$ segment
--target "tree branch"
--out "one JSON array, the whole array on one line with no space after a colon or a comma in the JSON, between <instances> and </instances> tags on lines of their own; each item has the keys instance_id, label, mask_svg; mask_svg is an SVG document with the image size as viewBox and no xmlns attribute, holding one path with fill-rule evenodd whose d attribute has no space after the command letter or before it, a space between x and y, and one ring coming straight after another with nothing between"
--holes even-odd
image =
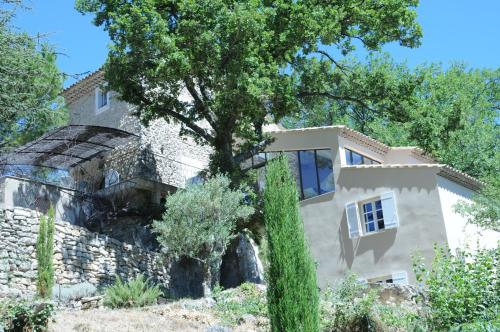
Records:
<instances>
[{"instance_id":1,"label":"tree branch","mask_svg":"<svg viewBox=\"0 0 500 332\"><path fill-rule=\"evenodd\" d=\"M143 96L141 96L141 102L146 105L156 108L158 113L163 116L169 116L184 124L194 132L209 143L213 143L214 137L209 134L205 129L199 126L195 123L194 119L189 118L178 112L176 112L166 108L162 108L161 106L154 104Z\"/></svg>"},{"instance_id":2,"label":"tree branch","mask_svg":"<svg viewBox=\"0 0 500 332\"><path fill-rule=\"evenodd\" d=\"M332 94L328 92L313 92L305 91L303 92L299 92L297 95L298 98L311 97L324 97L335 100L351 102L359 105L375 113L381 114L379 113L382 113L378 110L371 107L365 102L359 99L351 97L345 96L339 96Z\"/></svg>"},{"instance_id":3,"label":"tree branch","mask_svg":"<svg viewBox=\"0 0 500 332\"><path fill-rule=\"evenodd\" d=\"M188 91L191 95L193 98L195 105L196 110L203 114L203 115L209 124L211 125L214 130L217 130L215 121L214 120L207 108L204 102L200 97L196 89L194 84L190 79L186 79L185 78L184 83Z\"/></svg>"}]
</instances>

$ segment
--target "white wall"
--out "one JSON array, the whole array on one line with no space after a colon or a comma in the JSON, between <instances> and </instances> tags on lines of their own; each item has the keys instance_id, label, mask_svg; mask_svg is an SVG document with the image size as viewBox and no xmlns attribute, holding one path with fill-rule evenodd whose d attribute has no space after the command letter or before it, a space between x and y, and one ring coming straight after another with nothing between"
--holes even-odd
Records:
<instances>
[{"instance_id":1,"label":"white wall","mask_svg":"<svg viewBox=\"0 0 500 332\"><path fill-rule=\"evenodd\" d=\"M447 236L448 244L453 253L458 248L462 248L469 247L473 250L479 248L491 248L496 247L498 241L500 241L500 233L494 231L482 230L478 227L474 225L468 224L466 218L456 212L454 207L459 201L470 202L474 191L467 188L445 178L437 176L438 189Z\"/></svg>"}]
</instances>

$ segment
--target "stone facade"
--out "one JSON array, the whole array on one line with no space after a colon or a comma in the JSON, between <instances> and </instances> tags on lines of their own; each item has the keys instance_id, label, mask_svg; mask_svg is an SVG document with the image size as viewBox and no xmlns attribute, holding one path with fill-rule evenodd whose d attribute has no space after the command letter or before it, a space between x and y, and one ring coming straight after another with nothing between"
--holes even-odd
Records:
<instances>
[{"instance_id":1,"label":"stone facade","mask_svg":"<svg viewBox=\"0 0 500 332\"><path fill-rule=\"evenodd\" d=\"M56 284L67 285L88 282L97 286L107 285L113 282L116 275L120 275L125 280L140 273L152 278L156 282L168 289L169 283L168 270L170 265L163 260L159 254L141 249L132 245L123 243L101 234L93 233L84 228L72 225L67 222L56 221L54 263ZM0 209L0 293L10 292L25 295L33 295L36 289L37 266L35 248L39 224L39 213L29 209L14 208L14 209Z\"/></svg>"},{"instance_id":2,"label":"stone facade","mask_svg":"<svg viewBox=\"0 0 500 332\"><path fill-rule=\"evenodd\" d=\"M101 126L119 129L132 133L138 136L135 141L116 149L97 161L91 161L73 170L72 174L77 182L82 181L91 182L90 186L95 190L101 189L103 175L110 170L116 170L120 175L120 181L131 181L138 179L155 182L177 188L185 186L186 181L194 177L208 165L210 147L198 145L191 137L183 137L179 135L181 128L179 124L160 119L153 120L145 127L134 114L135 110L134 106L120 100L118 95L112 90L109 94L109 102L107 108L101 111L96 110L96 95L95 90L104 82L102 72L98 71L67 89L63 94L67 101L70 114L70 125L86 125ZM182 99L189 98L183 94Z\"/></svg>"}]
</instances>

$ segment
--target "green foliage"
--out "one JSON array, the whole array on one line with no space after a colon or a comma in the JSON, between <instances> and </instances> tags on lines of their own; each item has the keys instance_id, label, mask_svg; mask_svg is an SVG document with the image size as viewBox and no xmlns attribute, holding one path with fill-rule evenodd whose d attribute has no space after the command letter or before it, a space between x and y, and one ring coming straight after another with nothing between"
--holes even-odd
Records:
<instances>
[{"instance_id":1,"label":"green foliage","mask_svg":"<svg viewBox=\"0 0 500 332\"><path fill-rule=\"evenodd\" d=\"M167 197L166 206L166 211L163 216L163 220L153 222L153 229L158 235L157 239L169 257L177 259L183 257L187 257L201 262L205 269L205 292L209 292L209 286L206 282L210 282L212 270L218 271L222 257L234 234L237 222L246 219L253 213L254 209L245 203L245 187L241 187L231 190L229 178L218 174L201 185L192 185Z\"/></svg>"},{"instance_id":2,"label":"green foliage","mask_svg":"<svg viewBox=\"0 0 500 332\"><path fill-rule=\"evenodd\" d=\"M267 317L267 305L265 299L265 294L259 290L255 284L249 283L245 283L234 289L224 291L219 287L214 288L213 297L215 299L216 303L214 307L215 311L225 324L232 325L238 324L245 315L252 315L256 317Z\"/></svg>"},{"instance_id":3,"label":"green foliage","mask_svg":"<svg viewBox=\"0 0 500 332\"><path fill-rule=\"evenodd\" d=\"M381 304L377 299L377 289L369 289L368 285L360 282L355 274L348 274L345 279L339 282L335 287L326 289L322 294L321 309L321 330L326 332L331 331L341 332L362 331L428 331L423 320L418 317L418 313L403 307Z\"/></svg>"},{"instance_id":4,"label":"green foliage","mask_svg":"<svg viewBox=\"0 0 500 332\"><path fill-rule=\"evenodd\" d=\"M54 288L52 294L52 300L61 303L67 303L71 301L78 300L87 297L95 296L98 292L96 287L88 282L83 282L85 283L80 283L72 285L59 285Z\"/></svg>"},{"instance_id":5,"label":"green foliage","mask_svg":"<svg viewBox=\"0 0 500 332\"><path fill-rule=\"evenodd\" d=\"M105 290L104 299L104 305L111 308L122 308L141 307L158 303L157 299L163 294L158 285L150 286L150 280L145 278L143 275L138 275L133 279L125 283L124 283L118 275L114 284Z\"/></svg>"},{"instance_id":6,"label":"green foliage","mask_svg":"<svg viewBox=\"0 0 500 332\"><path fill-rule=\"evenodd\" d=\"M261 128L269 121L275 122L285 115L295 112L301 108L301 99L314 95L325 95L322 82L331 82L331 68L335 68L337 62L355 49L355 42L361 41L365 49L374 50L389 42L398 42L401 46L414 47L419 45L422 30L416 21L416 8L419 0L390 0L321 2L284 0L272 1L249 0L241 1L215 0L150 0L146 1L96 0L76 0L76 7L81 13L95 13L95 24L104 27L108 32L112 43L105 68L106 78L111 89L119 92L124 100L138 106L138 112L145 122L159 116L183 124L182 134L192 135L200 142L214 147L211 159L212 173L225 172L233 179L239 174L239 157L262 147L267 138ZM315 77L315 90L310 90L307 83L311 71L318 66L325 70ZM331 98L353 104L367 102L347 95L335 95ZM337 58L322 55L329 46ZM350 77L333 75L339 84ZM194 102L185 102L186 98L178 98L186 92ZM199 126L200 120L205 120L208 128Z\"/></svg>"},{"instance_id":7,"label":"green foliage","mask_svg":"<svg viewBox=\"0 0 500 332\"><path fill-rule=\"evenodd\" d=\"M477 331L486 332L496 332L500 331L500 319L495 319L497 320L487 321L480 321L472 323L464 324L454 327L450 329L450 332L479 332Z\"/></svg>"},{"instance_id":8,"label":"green foliage","mask_svg":"<svg viewBox=\"0 0 500 332\"><path fill-rule=\"evenodd\" d=\"M54 246L55 216L55 211L53 207L50 207L47 215L43 215L40 219L39 230L36 246L36 257L38 265L37 274L37 289L38 295L42 298L49 298L51 295L54 282L54 273L53 262Z\"/></svg>"},{"instance_id":9,"label":"green foliage","mask_svg":"<svg viewBox=\"0 0 500 332\"><path fill-rule=\"evenodd\" d=\"M272 331L318 331L319 318L318 307L319 296L317 287L315 266L308 249L299 210L298 195L294 178L289 168L286 156L280 156L269 163L267 167L266 186L264 193L264 212L269 251L268 291L267 298Z\"/></svg>"},{"instance_id":10,"label":"green foliage","mask_svg":"<svg viewBox=\"0 0 500 332\"><path fill-rule=\"evenodd\" d=\"M447 249L436 247L433 261L430 269L425 266L421 257L415 258L414 268L418 281L424 283L428 299L429 313L429 323L434 329L441 330L457 325L497 319L500 308L500 281L498 277L498 266L500 266L500 246L493 250L480 250L474 255L466 251L460 250L453 256Z\"/></svg>"},{"instance_id":11,"label":"green foliage","mask_svg":"<svg viewBox=\"0 0 500 332\"><path fill-rule=\"evenodd\" d=\"M461 214L467 218L468 222L479 226L484 229L491 229L500 232L500 177L496 174L487 178L485 187L478 193L474 194L472 203L460 202L456 205L456 210Z\"/></svg>"},{"instance_id":12,"label":"green foliage","mask_svg":"<svg viewBox=\"0 0 500 332\"><path fill-rule=\"evenodd\" d=\"M354 274L350 274L334 289L327 289L323 294L321 309L321 317L322 315L321 326L323 331L355 331L359 330L374 331L376 327L376 322L373 316L373 309L376 297L376 292L372 291L367 291L367 286L358 282L357 278Z\"/></svg>"},{"instance_id":13,"label":"green foliage","mask_svg":"<svg viewBox=\"0 0 500 332\"><path fill-rule=\"evenodd\" d=\"M18 332L23 331L42 332L47 331L47 326L50 319L54 312L53 304L45 303L34 304L23 301L18 302L10 301L0 302L0 329L4 328L6 332Z\"/></svg>"},{"instance_id":14,"label":"green foliage","mask_svg":"<svg viewBox=\"0 0 500 332\"><path fill-rule=\"evenodd\" d=\"M48 44L41 44L34 38L25 33L20 33L11 24L12 11L0 9L0 71L2 75L0 82L0 150L8 149L27 142L39 136L49 130L66 122L67 115L63 100L59 95L62 90L63 78L56 65L56 52Z\"/></svg>"}]
</instances>

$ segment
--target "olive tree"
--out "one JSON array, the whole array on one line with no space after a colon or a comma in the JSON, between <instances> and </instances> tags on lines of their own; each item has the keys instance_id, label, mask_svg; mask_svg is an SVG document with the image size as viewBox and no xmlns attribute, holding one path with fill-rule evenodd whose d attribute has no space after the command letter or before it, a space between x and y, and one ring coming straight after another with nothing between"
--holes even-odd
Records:
<instances>
[{"instance_id":1,"label":"olive tree","mask_svg":"<svg viewBox=\"0 0 500 332\"><path fill-rule=\"evenodd\" d=\"M253 213L254 209L245 203L245 188L241 187L234 189L230 188L230 181L227 177L219 175L207 180L204 184L192 185L169 196L166 201L166 210L162 219L153 223L153 229L158 235L158 240L162 247L165 254L172 258L177 259L184 257L194 259L202 264L204 274L203 287L205 295L209 295L211 291L211 285L213 277L219 270L223 255L229 243L234 237L237 222L246 219Z\"/></svg>"}]
</instances>

